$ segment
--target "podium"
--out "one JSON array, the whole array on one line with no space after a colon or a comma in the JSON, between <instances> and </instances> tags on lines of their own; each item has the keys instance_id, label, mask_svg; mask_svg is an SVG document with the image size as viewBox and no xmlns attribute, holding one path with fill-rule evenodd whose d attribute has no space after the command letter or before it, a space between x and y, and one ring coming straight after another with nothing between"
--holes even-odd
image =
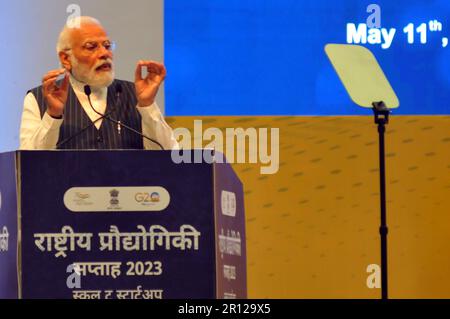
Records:
<instances>
[{"instance_id":1,"label":"podium","mask_svg":"<svg viewBox=\"0 0 450 319\"><path fill-rule=\"evenodd\" d=\"M242 184L228 163L174 163L170 151L18 151L0 154L0 298L117 299L182 299L247 298L245 222Z\"/></svg>"}]
</instances>

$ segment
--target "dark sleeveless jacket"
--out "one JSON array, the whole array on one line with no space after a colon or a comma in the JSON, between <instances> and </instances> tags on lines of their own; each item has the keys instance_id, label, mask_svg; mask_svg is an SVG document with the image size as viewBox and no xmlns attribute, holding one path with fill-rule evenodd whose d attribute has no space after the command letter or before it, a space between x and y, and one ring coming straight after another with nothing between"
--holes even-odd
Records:
<instances>
[{"instance_id":1,"label":"dark sleeveless jacket","mask_svg":"<svg viewBox=\"0 0 450 319\"><path fill-rule=\"evenodd\" d=\"M99 130L93 123L82 107L72 87L70 86L67 100L64 111L63 119L63 123L60 129L58 144L66 140L84 129L87 129L69 141L59 146L58 149L143 149L143 144L142 137L123 128L119 130L117 125L104 118ZM107 98L107 105L105 114L110 113L111 118L129 126L142 133L141 116L136 108L137 100L133 83L127 81L115 80L108 89ZM47 109L47 105L42 93L42 85L29 91L35 96L39 106L41 117L43 117ZM115 91L118 85L122 87L122 92L120 96L120 102L116 101Z\"/></svg>"}]
</instances>

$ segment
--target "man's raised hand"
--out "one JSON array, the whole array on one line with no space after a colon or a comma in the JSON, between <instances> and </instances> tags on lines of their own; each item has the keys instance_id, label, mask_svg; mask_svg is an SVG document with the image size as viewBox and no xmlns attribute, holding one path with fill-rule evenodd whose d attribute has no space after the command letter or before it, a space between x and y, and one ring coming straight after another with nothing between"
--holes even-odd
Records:
<instances>
[{"instance_id":1,"label":"man's raised hand","mask_svg":"<svg viewBox=\"0 0 450 319\"><path fill-rule=\"evenodd\" d=\"M47 113L51 116L57 118L61 117L63 114L65 105L67 100L69 84L69 73L65 73L67 71L64 69L49 71L42 79L42 87L43 95L46 100L47 104ZM62 82L59 87L56 83L57 78L64 73L66 74Z\"/></svg>"},{"instance_id":2,"label":"man's raised hand","mask_svg":"<svg viewBox=\"0 0 450 319\"><path fill-rule=\"evenodd\" d=\"M154 102L158 91L161 84L164 80L166 76L166 70L163 64L153 61L148 61L142 60L138 62L135 73L135 84L136 94L138 101L140 107L144 107L152 105ZM141 72L142 68L146 68L148 75L144 78L142 78L142 74Z\"/></svg>"}]
</instances>

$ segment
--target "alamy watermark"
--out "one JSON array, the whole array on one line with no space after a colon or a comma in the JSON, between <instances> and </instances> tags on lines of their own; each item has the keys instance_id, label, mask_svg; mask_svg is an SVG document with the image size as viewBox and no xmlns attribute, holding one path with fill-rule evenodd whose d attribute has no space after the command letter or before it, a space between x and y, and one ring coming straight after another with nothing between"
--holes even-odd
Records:
<instances>
[{"instance_id":1,"label":"alamy watermark","mask_svg":"<svg viewBox=\"0 0 450 319\"><path fill-rule=\"evenodd\" d=\"M79 19L81 16L81 7L77 4L71 4L67 6L66 11L69 15L67 19L66 24L68 28L80 28L81 26L81 20Z\"/></svg>"},{"instance_id":2,"label":"alamy watermark","mask_svg":"<svg viewBox=\"0 0 450 319\"><path fill-rule=\"evenodd\" d=\"M81 271L79 265L75 264L71 264L67 266L66 271L69 274L66 280L66 284L69 289L76 289L74 288L80 289L81 287Z\"/></svg>"},{"instance_id":3,"label":"alamy watermark","mask_svg":"<svg viewBox=\"0 0 450 319\"><path fill-rule=\"evenodd\" d=\"M366 280L366 284L369 289L377 289L381 288L381 269L379 265L375 264L371 264L367 266L366 271L369 275Z\"/></svg>"},{"instance_id":4,"label":"alamy watermark","mask_svg":"<svg viewBox=\"0 0 450 319\"><path fill-rule=\"evenodd\" d=\"M274 174L278 172L279 168L279 147L280 141L279 132L279 128L227 128L223 131L218 128L213 127L203 130L203 124L202 120L195 120L194 125L193 136L188 128L178 128L174 130L175 138L179 139L185 149L203 149L203 152L195 152L180 150L172 150L171 156L174 163L178 164L185 163L241 163L261 164L260 171L261 174ZM208 144L204 145L205 140Z\"/></svg>"}]
</instances>

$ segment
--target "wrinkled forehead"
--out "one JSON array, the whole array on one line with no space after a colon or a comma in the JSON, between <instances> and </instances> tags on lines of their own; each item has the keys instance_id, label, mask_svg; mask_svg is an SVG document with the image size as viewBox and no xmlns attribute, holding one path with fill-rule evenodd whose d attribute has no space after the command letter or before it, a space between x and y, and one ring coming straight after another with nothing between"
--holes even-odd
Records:
<instances>
[{"instance_id":1,"label":"wrinkled forehead","mask_svg":"<svg viewBox=\"0 0 450 319\"><path fill-rule=\"evenodd\" d=\"M88 23L90 24L82 24L79 28L73 29L71 34L72 42L74 46L81 46L88 42L99 42L104 41L109 39L106 31L101 25L94 24Z\"/></svg>"}]
</instances>

